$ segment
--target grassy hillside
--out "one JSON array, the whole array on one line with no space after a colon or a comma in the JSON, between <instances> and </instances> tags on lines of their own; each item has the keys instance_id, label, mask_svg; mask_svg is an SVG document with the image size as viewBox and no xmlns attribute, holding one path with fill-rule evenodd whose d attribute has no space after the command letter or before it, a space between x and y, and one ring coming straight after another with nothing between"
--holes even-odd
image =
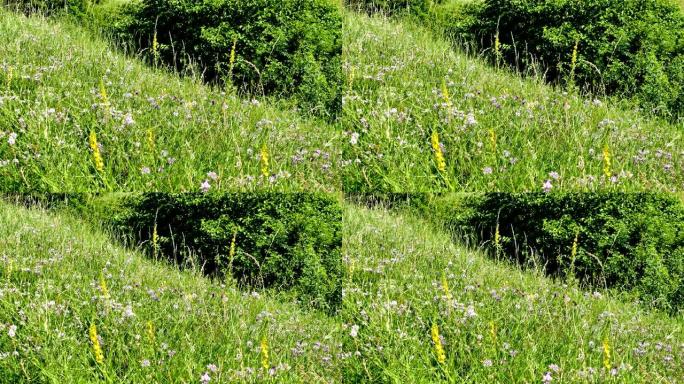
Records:
<instances>
[{"instance_id":1,"label":"grassy hillside","mask_svg":"<svg viewBox=\"0 0 684 384\"><path fill-rule=\"evenodd\" d=\"M140 254L112 243L108 236L76 219L48 213L40 209L24 209L0 201L0 373L0 383L35 382L83 383L88 382L198 382L206 372L213 382L301 382L332 383L341 380L338 356L341 346L339 328L334 319L317 312L302 312L297 304L274 300L269 292L241 292L230 284L224 285L202 278L199 273L180 272L165 264L149 261ZM99 363L92 335L93 329L102 352ZM264 354L263 342L268 348L268 357Z\"/></svg>"},{"instance_id":2,"label":"grassy hillside","mask_svg":"<svg viewBox=\"0 0 684 384\"><path fill-rule=\"evenodd\" d=\"M537 191L545 188L584 191L607 190L632 191L641 190L680 191L684 185L682 126L644 117L630 104L616 100L588 100L576 94L559 91L532 79L523 79L515 74L494 68L457 51L450 43L407 21L393 21L381 16L369 17L348 12L346 17L344 68L348 82L344 100L344 117L343 184L346 191L379 191L412 192L448 189L472 191Z\"/></svg>"},{"instance_id":3,"label":"grassy hillside","mask_svg":"<svg viewBox=\"0 0 684 384\"><path fill-rule=\"evenodd\" d=\"M305 120L290 106L280 103L269 105L270 101L242 100L236 94L205 86L190 73L185 77L152 68L111 48L107 43L77 26L67 23L35 17L27 18L0 9L0 190L13 192L30 191L72 192L102 190L133 191L196 191L201 189L246 191L257 189L295 190L339 190L339 176L332 171L339 159L338 129L319 121Z\"/></svg>"},{"instance_id":4,"label":"grassy hillside","mask_svg":"<svg viewBox=\"0 0 684 384\"><path fill-rule=\"evenodd\" d=\"M609 292L584 292L573 286L563 285L543 277L541 273L523 272L508 265L491 261L479 252L455 244L450 236L409 215L393 214L382 208L370 210L349 206L345 213L344 257L350 274L345 288L343 318L349 336L344 348L354 356L345 362L344 371L350 382L437 383L523 383L542 382L565 383L642 383L647 382L672 383L684 381L684 319L646 311Z\"/></svg>"}]
</instances>

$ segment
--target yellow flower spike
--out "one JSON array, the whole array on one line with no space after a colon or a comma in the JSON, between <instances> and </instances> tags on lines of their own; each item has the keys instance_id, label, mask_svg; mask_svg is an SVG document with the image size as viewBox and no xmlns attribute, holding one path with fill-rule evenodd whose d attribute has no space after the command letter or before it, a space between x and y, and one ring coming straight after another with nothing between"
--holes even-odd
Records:
<instances>
[{"instance_id":1,"label":"yellow flower spike","mask_svg":"<svg viewBox=\"0 0 684 384\"><path fill-rule=\"evenodd\" d=\"M603 158L604 168L603 166L604 175L609 179L612 175L612 165L611 154L610 149L608 144L607 143L604 147L603 152Z\"/></svg>"},{"instance_id":2,"label":"yellow flower spike","mask_svg":"<svg viewBox=\"0 0 684 384\"><path fill-rule=\"evenodd\" d=\"M229 72L231 77L232 77L233 70L235 61L236 49L237 38L235 38L233 42L230 54L229 64L230 66Z\"/></svg>"},{"instance_id":3,"label":"yellow flower spike","mask_svg":"<svg viewBox=\"0 0 684 384\"><path fill-rule=\"evenodd\" d=\"M268 149L265 143L262 146L260 154L261 173L263 177L267 178L269 175L269 154Z\"/></svg>"},{"instance_id":4,"label":"yellow flower spike","mask_svg":"<svg viewBox=\"0 0 684 384\"><path fill-rule=\"evenodd\" d=\"M262 366L265 371L268 371L270 367L269 356L269 347L268 342L266 336L263 336L261 341L260 344L261 360Z\"/></svg>"},{"instance_id":5,"label":"yellow flower spike","mask_svg":"<svg viewBox=\"0 0 684 384\"><path fill-rule=\"evenodd\" d=\"M494 239L495 251L498 253L500 249L501 245L500 240L500 236L499 223L497 223L495 230Z\"/></svg>"},{"instance_id":6,"label":"yellow flower spike","mask_svg":"<svg viewBox=\"0 0 684 384\"><path fill-rule=\"evenodd\" d=\"M104 298L107 299L111 298L110 297L108 289L105 278L103 273L100 273L100 277L99 281L100 289Z\"/></svg>"},{"instance_id":7,"label":"yellow flower spike","mask_svg":"<svg viewBox=\"0 0 684 384\"><path fill-rule=\"evenodd\" d=\"M158 49L159 46L157 36L157 32L156 29L153 36L152 47L152 53L155 60L155 64L159 56Z\"/></svg>"},{"instance_id":8,"label":"yellow flower spike","mask_svg":"<svg viewBox=\"0 0 684 384\"><path fill-rule=\"evenodd\" d=\"M574 77L578 55L578 50L579 40L576 40L576 42L573 49L571 59L571 78Z\"/></svg>"},{"instance_id":9,"label":"yellow flower spike","mask_svg":"<svg viewBox=\"0 0 684 384\"><path fill-rule=\"evenodd\" d=\"M152 322L153 321L148 320L146 324L147 328L147 330L146 328L148 338L150 342L150 343L154 343L155 339L155 335L154 326Z\"/></svg>"},{"instance_id":10,"label":"yellow flower spike","mask_svg":"<svg viewBox=\"0 0 684 384\"><path fill-rule=\"evenodd\" d=\"M495 33L494 51L497 58L500 56L500 48L501 46L500 41L499 32L497 31L496 35Z\"/></svg>"},{"instance_id":11,"label":"yellow flower spike","mask_svg":"<svg viewBox=\"0 0 684 384\"><path fill-rule=\"evenodd\" d=\"M92 347L96 362L101 365L104 361L104 356L98 336L96 324L92 323L89 329L89 337L92 344Z\"/></svg>"},{"instance_id":12,"label":"yellow flower spike","mask_svg":"<svg viewBox=\"0 0 684 384\"><path fill-rule=\"evenodd\" d=\"M579 229L576 233L575 238L574 238L571 250L571 258L574 264L575 257L576 258L578 246L579 233Z\"/></svg>"},{"instance_id":13,"label":"yellow flower spike","mask_svg":"<svg viewBox=\"0 0 684 384\"><path fill-rule=\"evenodd\" d=\"M490 321L489 325L490 327L490 333L492 337L493 344L496 344L497 340L497 331L496 326L494 321Z\"/></svg>"},{"instance_id":14,"label":"yellow flower spike","mask_svg":"<svg viewBox=\"0 0 684 384\"><path fill-rule=\"evenodd\" d=\"M495 129L490 129L489 132L490 143L491 143L493 152L496 153L497 143L497 136L495 131L493 130Z\"/></svg>"},{"instance_id":15,"label":"yellow flower spike","mask_svg":"<svg viewBox=\"0 0 684 384\"><path fill-rule=\"evenodd\" d=\"M433 131L431 138L431 142L434 153L436 163L438 169L440 173L444 173L446 170L446 163L443 152L440 145L440 140L439 135L437 131Z\"/></svg>"},{"instance_id":16,"label":"yellow flower spike","mask_svg":"<svg viewBox=\"0 0 684 384\"><path fill-rule=\"evenodd\" d=\"M611 350L608 338L606 337L603 342L603 364L606 370L610 370L611 366L610 364L611 356Z\"/></svg>"},{"instance_id":17,"label":"yellow flower spike","mask_svg":"<svg viewBox=\"0 0 684 384\"><path fill-rule=\"evenodd\" d=\"M99 147L97 136L94 130L91 130L89 137L89 144L93 154L93 158L96 170L101 173L104 171L104 164Z\"/></svg>"},{"instance_id":18,"label":"yellow flower spike","mask_svg":"<svg viewBox=\"0 0 684 384\"><path fill-rule=\"evenodd\" d=\"M148 127L146 139L147 137L147 143L150 150L154 152L155 146L155 142L154 133L152 129Z\"/></svg>"},{"instance_id":19,"label":"yellow flower spike","mask_svg":"<svg viewBox=\"0 0 684 384\"><path fill-rule=\"evenodd\" d=\"M158 249L158 238L157 223L155 223L153 229L152 238L153 256L156 257Z\"/></svg>"},{"instance_id":20,"label":"yellow flower spike","mask_svg":"<svg viewBox=\"0 0 684 384\"><path fill-rule=\"evenodd\" d=\"M434 344L434 347L438 363L443 364L446 362L446 355L441 341L438 324L433 323L431 330L431 337Z\"/></svg>"},{"instance_id":21,"label":"yellow flower spike","mask_svg":"<svg viewBox=\"0 0 684 384\"><path fill-rule=\"evenodd\" d=\"M446 104L446 105L450 107L452 105L451 102L450 97L447 86L446 81L446 79L443 79L441 89L444 101Z\"/></svg>"},{"instance_id":22,"label":"yellow flower spike","mask_svg":"<svg viewBox=\"0 0 684 384\"><path fill-rule=\"evenodd\" d=\"M452 294L451 294L445 272L443 272L441 281L442 289L448 301L451 301L452 297Z\"/></svg>"}]
</instances>

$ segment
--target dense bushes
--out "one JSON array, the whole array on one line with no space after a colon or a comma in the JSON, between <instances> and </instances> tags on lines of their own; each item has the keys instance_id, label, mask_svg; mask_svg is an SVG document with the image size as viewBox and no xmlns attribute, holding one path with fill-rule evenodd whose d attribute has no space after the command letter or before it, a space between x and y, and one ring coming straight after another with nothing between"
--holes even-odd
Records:
<instances>
[{"instance_id":1,"label":"dense bushes","mask_svg":"<svg viewBox=\"0 0 684 384\"><path fill-rule=\"evenodd\" d=\"M662 115L676 116L684 113L684 13L670 0L598 0L586 1L564 0L486 0L481 6L469 7L473 14L463 32L481 42L497 60L501 60L525 70L536 64L540 64L535 70L551 81L571 82L589 91L638 98L644 107ZM573 63L573 52L577 45L576 58ZM498 50L495 35L499 37Z\"/></svg>"},{"instance_id":2,"label":"dense bushes","mask_svg":"<svg viewBox=\"0 0 684 384\"><path fill-rule=\"evenodd\" d=\"M273 193L251 194L147 194L109 198L99 205L109 207L100 211L120 233L132 235L136 241L158 257L166 257L182 265L193 263L209 275L221 278L230 272L240 285L293 290L305 305L333 312L341 304L341 209L335 197L316 194L277 194Z\"/></svg>"},{"instance_id":3,"label":"dense bushes","mask_svg":"<svg viewBox=\"0 0 684 384\"><path fill-rule=\"evenodd\" d=\"M614 288L635 293L645 302L656 307L673 310L684 309L684 204L675 197L653 194L512 194L498 193L454 199L438 198L431 209L442 212L441 220L457 230L474 233L500 256L506 255L519 264L543 267L548 274L562 277L573 276L587 286Z\"/></svg>"},{"instance_id":4,"label":"dense bushes","mask_svg":"<svg viewBox=\"0 0 684 384\"><path fill-rule=\"evenodd\" d=\"M188 65L183 55L187 55L200 65L207 80L229 80L244 91L256 94L294 96L301 107L320 115L334 116L341 107L341 58L342 48L341 41L342 25L339 5L330 0L148 0L129 4L117 28L124 40L134 40L154 59L180 67Z\"/></svg>"}]
</instances>

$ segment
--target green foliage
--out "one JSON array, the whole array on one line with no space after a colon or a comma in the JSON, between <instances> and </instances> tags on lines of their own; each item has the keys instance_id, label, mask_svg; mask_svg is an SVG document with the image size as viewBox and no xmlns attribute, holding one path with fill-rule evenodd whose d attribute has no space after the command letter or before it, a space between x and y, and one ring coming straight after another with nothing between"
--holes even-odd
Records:
<instances>
[{"instance_id":1,"label":"green foliage","mask_svg":"<svg viewBox=\"0 0 684 384\"><path fill-rule=\"evenodd\" d=\"M534 67L535 72L544 74L549 81L575 84L588 91L638 98L644 108L659 114L674 117L682 115L684 102L684 15L675 3L669 0L606 0L584 1L556 0L488 0L478 7L469 7L475 14L466 30L490 51L493 57L524 70ZM577 63L572 63L573 49L577 43ZM495 50L495 36L497 32L500 40L500 50Z\"/></svg>"},{"instance_id":2,"label":"green foliage","mask_svg":"<svg viewBox=\"0 0 684 384\"><path fill-rule=\"evenodd\" d=\"M339 6L329 0L215 0L193 1L152 0L128 4L118 32L126 40L140 41L140 46L151 58L178 67L186 67L190 63L182 57L186 55L199 65L206 79L230 81L239 88L250 93L283 96L294 96L304 109L323 116L334 116L341 107L341 42L342 26ZM235 44L233 64L230 58ZM159 46L154 46L155 34Z\"/></svg>"},{"instance_id":3,"label":"green foliage","mask_svg":"<svg viewBox=\"0 0 684 384\"><path fill-rule=\"evenodd\" d=\"M348 6L354 9L360 9L369 12L381 11L387 14L407 13L424 17L434 4L440 4L444 2L444 0L347 0L347 6Z\"/></svg>"},{"instance_id":4,"label":"green foliage","mask_svg":"<svg viewBox=\"0 0 684 384\"><path fill-rule=\"evenodd\" d=\"M341 302L341 209L335 197L321 194L276 194L272 193L236 194L151 194L126 196L118 205L107 202L117 214L110 220L114 227L124 234L130 234L153 255L167 257L179 264L201 266L204 273L221 278L231 274L241 285L281 289L293 289L305 305L334 312ZM235 235L235 249L230 252ZM157 239L153 239L156 225Z\"/></svg>"},{"instance_id":5,"label":"green foliage","mask_svg":"<svg viewBox=\"0 0 684 384\"><path fill-rule=\"evenodd\" d=\"M585 286L614 288L637 294L647 305L675 311L684 307L684 205L677 197L657 194L506 194L496 193L460 199L460 205L451 200L436 204L443 213L443 219L456 229L477 233L480 240L484 242L498 255L506 255L519 264L541 266L548 275L575 278ZM497 244L495 236L498 225L500 237ZM573 245L577 236L576 251L573 255ZM455 215L447 219L449 211ZM462 205L468 206L469 210L463 210Z\"/></svg>"}]
</instances>

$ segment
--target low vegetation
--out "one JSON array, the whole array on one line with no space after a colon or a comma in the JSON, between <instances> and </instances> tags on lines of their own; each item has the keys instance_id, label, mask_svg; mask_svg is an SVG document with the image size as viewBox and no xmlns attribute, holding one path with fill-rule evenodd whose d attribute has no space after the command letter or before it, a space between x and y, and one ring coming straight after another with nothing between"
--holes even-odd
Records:
<instances>
[{"instance_id":1,"label":"low vegetation","mask_svg":"<svg viewBox=\"0 0 684 384\"><path fill-rule=\"evenodd\" d=\"M0 383L37 382L219 382L305 382L336 383L341 381L341 329L334 319L318 311L307 311L272 292L258 289L249 291L239 290L229 282L222 284L203 278L198 270L178 270L165 263L154 262L132 249L126 249L111 242L110 237L95 227L68 215L49 213L39 208L26 209L0 202Z\"/></svg>"},{"instance_id":2,"label":"low vegetation","mask_svg":"<svg viewBox=\"0 0 684 384\"><path fill-rule=\"evenodd\" d=\"M345 134L342 168L343 189L348 192L433 192L442 190L519 192L568 190L589 192L599 190L624 191L680 191L684 185L682 169L683 150L681 126L641 114L633 104L612 98L586 98L576 92L559 90L546 85L541 79L523 78L507 70L494 68L486 63L454 49L453 43L410 21L395 21L381 15L371 16L346 13L344 69L347 79L342 118Z\"/></svg>"}]
</instances>

